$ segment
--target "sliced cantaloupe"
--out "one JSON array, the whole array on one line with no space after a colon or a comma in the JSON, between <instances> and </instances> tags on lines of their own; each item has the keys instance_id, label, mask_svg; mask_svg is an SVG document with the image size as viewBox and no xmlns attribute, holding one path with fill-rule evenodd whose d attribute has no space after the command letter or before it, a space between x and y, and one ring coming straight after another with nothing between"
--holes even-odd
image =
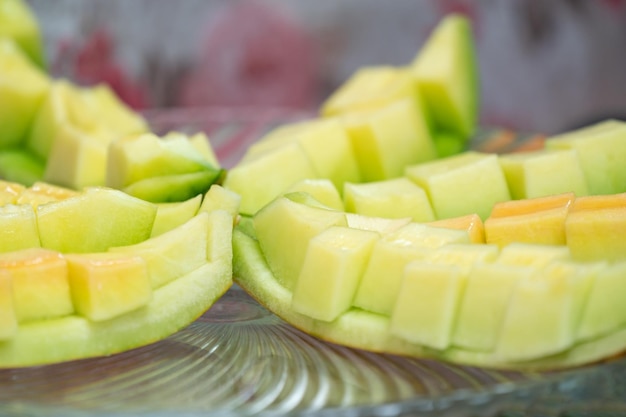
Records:
<instances>
[{"instance_id":1,"label":"sliced cantaloupe","mask_svg":"<svg viewBox=\"0 0 626 417\"><path fill-rule=\"evenodd\" d=\"M522 242L555 245L565 245L565 222L569 209L576 196L572 193L565 193L550 196L502 202L494 205L490 215L484 222L486 242L505 246L513 242Z\"/></svg>"}]
</instances>

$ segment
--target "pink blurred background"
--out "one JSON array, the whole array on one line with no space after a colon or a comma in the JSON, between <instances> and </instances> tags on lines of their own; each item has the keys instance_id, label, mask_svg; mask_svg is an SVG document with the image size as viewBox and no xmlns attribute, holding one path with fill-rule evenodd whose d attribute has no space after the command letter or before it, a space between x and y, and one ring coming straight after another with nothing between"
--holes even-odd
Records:
<instances>
[{"instance_id":1,"label":"pink blurred background","mask_svg":"<svg viewBox=\"0 0 626 417\"><path fill-rule=\"evenodd\" d=\"M626 118L626 0L397 0L386 2L374 0L290 0L178 0L29 0L42 26L50 70L55 76L69 78L81 84L109 83L127 103L137 109L223 107L274 108L313 112L324 98L361 65L404 65L412 60L432 29L447 12L459 12L468 15L474 23L481 80L481 122L485 125L548 133L558 132L607 117Z\"/></svg>"}]
</instances>

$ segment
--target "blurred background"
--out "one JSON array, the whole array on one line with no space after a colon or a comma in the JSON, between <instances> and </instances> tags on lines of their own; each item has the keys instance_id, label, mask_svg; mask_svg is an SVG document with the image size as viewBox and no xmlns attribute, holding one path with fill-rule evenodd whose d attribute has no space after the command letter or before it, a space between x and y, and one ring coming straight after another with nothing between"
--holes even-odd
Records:
<instances>
[{"instance_id":1,"label":"blurred background","mask_svg":"<svg viewBox=\"0 0 626 417\"><path fill-rule=\"evenodd\" d=\"M85 85L106 81L134 109L220 107L271 107L311 111L359 67L369 65L404 65L411 61L441 17L450 12L464 13L473 21L478 54L481 85L481 122L485 125L551 134L610 117L626 119L626 0L397 0L385 2L377 0L178 0L28 0L41 24L51 74Z\"/></svg>"}]
</instances>

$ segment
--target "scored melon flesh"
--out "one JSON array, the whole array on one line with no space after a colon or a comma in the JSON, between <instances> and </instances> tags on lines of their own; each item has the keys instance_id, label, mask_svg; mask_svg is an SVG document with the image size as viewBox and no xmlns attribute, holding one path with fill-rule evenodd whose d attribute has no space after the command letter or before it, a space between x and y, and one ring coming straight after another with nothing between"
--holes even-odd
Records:
<instances>
[{"instance_id":1,"label":"scored melon flesh","mask_svg":"<svg viewBox=\"0 0 626 417\"><path fill-rule=\"evenodd\" d=\"M344 183L344 203L346 211L374 217L397 218L410 218L416 222L425 222L434 220L434 214L427 195L424 190L413 182L403 177L360 184L350 183Z\"/></svg>"},{"instance_id":2,"label":"scored melon flesh","mask_svg":"<svg viewBox=\"0 0 626 417\"><path fill-rule=\"evenodd\" d=\"M427 254L423 260L409 263L405 269L401 287L391 318L390 327L391 333L412 342L437 349L444 349L449 347L460 300L464 290L468 273L474 263L479 261L491 263L498 255L498 247L494 245L458 244L451 243Z\"/></svg>"},{"instance_id":3,"label":"scored melon flesh","mask_svg":"<svg viewBox=\"0 0 626 417\"><path fill-rule=\"evenodd\" d=\"M301 270L293 290L292 306L295 311L319 320L332 321L351 307L353 298L375 242L379 239L380 235L375 232L350 228L343 226L335 226L329 228L312 238L309 242Z\"/></svg>"},{"instance_id":4,"label":"scored melon flesh","mask_svg":"<svg viewBox=\"0 0 626 417\"><path fill-rule=\"evenodd\" d=\"M431 227L418 223L410 223L395 231L387 234L376 242L354 300L354 305L369 311L388 315L392 313L401 285L404 268L410 261L422 259L435 248L451 243L469 243L468 236L464 231Z\"/></svg>"},{"instance_id":5,"label":"scored melon flesh","mask_svg":"<svg viewBox=\"0 0 626 417\"><path fill-rule=\"evenodd\" d=\"M541 269L538 274L523 277L519 282L509 303L494 354L506 361L520 361L544 357L566 350L576 342L576 330L591 286L599 269L599 265L585 265L563 262L554 262Z\"/></svg>"},{"instance_id":6,"label":"scored melon flesh","mask_svg":"<svg viewBox=\"0 0 626 417\"><path fill-rule=\"evenodd\" d=\"M569 250L566 246L562 246L538 244L513 242L507 245L502 248L497 259L498 263L509 265L530 266L540 268L544 267L553 261L564 261L571 260L571 255Z\"/></svg>"},{"instance_id":7,"label":"scored melon flesh","mask_svg":"<svg viewBox=\"0 0 626 417\"><path fill-rule=\"evenodd\" d=\"M348 227L364 230L375 231L384 235L397 230L412 222L411 218L409 217L398 219L392 219L380 217L367 216L353 213L345 213Z\"/></svg>"},{"instance_id":8,"label":"scored melon flesh","mask_svg":"<svg viewBox=\"0 0 626 417\"><path fill-rule=\"evenodd\" d=\"M493 351L482 351L465 349L454 346L442 351L427 349L422 346L392 335L389 331L390 317L358 309L351 309L332 322L322 322L295 312L291 306L292 294L276 281L267 264L256 239L237 228L233 235L234 275L238 284L270 310L289 323L312 335L328 341L356 348L380 352L438 359L450 362L491 368L531 370L551 370L577 366L594 362L622 352L626 343L626 327L622 326L600 337L583 342L579 342L564 352L546 357L524 361L504 361L495 355Z\"/></svg>"},{"instance_id":9,"label":"scored melon flesh","mask_svg":"<svg viewBox=\"0 0 626 417\"><path fill-rule=\"evenodd\" d=\"M304 261L307 246L310 239L331 226L346 226L346 218L343 212L298 203L285 196L276 199L262 209L254 217L254 227L265 257L277 279L281 284L291 291L294 287Z\"/></svg>"},{"instance_id":10,"label":"scored melon flesh","mask_svg":"<svg viewBox=\"0 0 626 417\"><path fill-rule=\"evenodd\" d=\"M589 297L581 319L577 334L577 338L581 340L588 340L614 332L623 327L626 323L626 306L624 305L623 296L626 290L626 280L623 279L626 275L626 262L622 261L612 264L610 264L598 273L590 291Z\"/></svg>"},{"instance_id":11,"label":"scored melon flesh","mask_svg":"<svg viewBox=\"0 0 626 417\"><path fill-rule=\"evenodd\" d=\"M59 201L71 197L77 196L79 192L68 188L38 181L22 191L19 195L17 202L20 204L25 204L27 203L36 206L53 201Z\"/></svg>"},{"instance_id":12,"label":"scored melon flesh","mask_svg":"<svg viewBox=\"0 0 626 417\"><path fill-rule=\"evenodd\" d=\"M227 211L233 218L233 219L237 217L239 212L239 208L241 204L241 197L240 195L217 184L212 184L203 197L199 212L211 212L218 209Z\"/></svg>"},{"instance_id":13,"label":"scored melon flesh","mask_svg":"<svg viewBox=\"0 0 626 417\"><path fill-rule=\"evenodd\" d=\"M0 253L41 246L38 232L36 215L33 207L29 204L21 204L17 205L9 204L0 207Z\"/></svg>"},{"instance_id":14,"label":"scored melon flesh","mask_svg":"<svg viewBox=\"0 0 626 417\"><path fill-rule=\"evenodd\" d=\"M205 170L202 171L180 174L146 178L138 181L122 189L125 193L143 200L157 203L183 201L204 193L217 181L221 174L221 170Z\"/></svg>"},{"instance_id":15,"label":"scored melon flesh","mask_svg":"<svg viewBox=\"0 0 626 417\"><path fill-rule=\"evenodd\" d=\"M15 311L19 323L35 320L42 320L69 315L75 312L71 297L67 263L64 257L58 252L40 248L31 248L23 250L0 254L0 268L8 273L12 281Z\"/></svg>"},{"instance_id":16,"label":"scored melon flesh","mask_svg":"<svg viewBox=\"0 0 626 417\"><path fill-rule=\"evenodd\" d=\"M39 234L43 247L66 253L85 253L106 251L109 247L134 244L149 239L157 209L156 205L136 198L117 190L96 187L87 189L80 195L60 201L38 206L36 212Z\"/></svg>"},{"instance_id":17,"label":"scored melon flesh","mask_svg":"<svg viewBox=\"0 0 626 417\"><path fill-rule=\"evenodd\" d=\"M473 213L466 215L433 221L426 224L435 227L440 227L467 231L470 241L473 243L485 243L484 223L478 214Z\"/></svg>"},{"instance_id":18,"label":"scored melon flesh","mask_svg":"<svg viewBox=\"0 0 626 417\"><path fill-rule=\"evenodd\" d=\"M7 204L13 204L17 203L19 196L26 188L23 184L13 182L0 179L0 206L3 206Z\"/></svg>"},{"instance_id":19,"label":"scored melon flesh","mask_svg":"<svg viewBox=\"0 0 626 417\"><path fill-rule=\"evenodd\" d=\"M428 195L437 219L443 219L477 213L483 220L487 218L496 203L510 200L510 196L504 175L495 154L488 154L470 151L461 154L424 163L407 166L404 173L406 177L420 185Z\"/></svg>"}]
</instances>

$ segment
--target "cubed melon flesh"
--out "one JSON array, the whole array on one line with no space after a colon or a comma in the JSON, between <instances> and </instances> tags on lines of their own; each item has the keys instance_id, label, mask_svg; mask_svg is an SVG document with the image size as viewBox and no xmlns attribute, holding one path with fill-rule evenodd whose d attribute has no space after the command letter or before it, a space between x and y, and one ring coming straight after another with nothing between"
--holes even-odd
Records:
<instances>
[{"instance_id":1,"label":"cubed melon flesh","mask_svg":"<svg viewBox=\"0 0 626 417\"><path fill-rule=\"evenodd\" d=\"M411 222L411 218L392 219L380 217L376 217L361 215L353 213L346 213L346 218L348 227L364 230L375 231L383 235L397 230Z\"/></svg>"},{"instance_id":2,"label":"cubed melon flesh","mask_svg":"<svg viewBox=\"0 0 626 417\"><path fill-rule=\"evenodd\" d=\"M36 216L33 207L29 204L20 204L18 205L11 204L0 206L0 253L41 246L38 230Z\"/></svg>"},{"instance_id":3,"label":"cubed melon flesh","mask_svg":"<svg viewBox=\"0 0 626 417\"><path fill-rule=\"evenodd\" d=\"M626 122L615 120L607 120L590 126L547 138L545 144L546 149L575 149L588 185L590 195L601 195L626 192L626 139Z\"/></svg>"},{"instance_id":4,"label":"cubed melon flesh","mask_svg":"<svg viewBox=\"0 0 626 417\"><path fill-rule=\"evenodd\" d=\"M59 201L71 197L77 196L80 192L65 187L61 187L56 185L43 182L36 182L21 192L17 200L18 204L29 204L36 206L53 201Z\"/></svg>"},{"instance_id":5,"label":"cubed melon flesh","mask_svg":"<svg viewBox=\"0 0 626 417\"><path fill-rule=\"evenodd\" d=\"M571 260L570 250L564 245L550 245L527 243L514 242L503 247L500 252L497 262L502 264L522 266L531 266L541 268L553 261L564 261Z\"/></svg>"},{"instance_id":6,"label":"cubed melon flesh","mask_svg":"<svg viewBox=\"0 0 626 417\"><path fill-rule=\"evenodd\" d=\"M211 212L218 209L225 210L235 219L238 215L242 197L240 195L217 184L213 184L204 195L202 199L202 203L199 209L200 212Z\"/></svg>"},{"instance_id":7,"label":"cubed melon flesh","mask_svg":"<svg viewBox=\"0 0 626 417\"><path fill-rule=\"evenodd\" d=\"M188 173L145 178L134 183L122 189L125 193L149 202L157 203L183 201L205 192L217 181L221 174L220 170L207 169L209 170Z\"/></svg>"},{"instance_id":8,"label":"cubed melon flesh","mask_svg":"<svg viewBox=\"0 0 626 417\"><path fill-rule=\"evenodd\" d=\"M485 243L484 223L478 214L473 213L466 215L428 222L428 225L435 227L439 227L462 230L466 231L472 243Z\"/></svg>"},{"instance_id":9,"label":"cubed melon flesh","mask_svg":"<svg viewBox=\"0 0 626 417\"><path fill-rule=\"evenodd\" d=\"M606 260L612 261L626 259L626 205L626 193L599 196L588 196L575 199L571 205L565 223L565 239L574 259L585 261Z\"/></svg>"},{"instance_id":10,"label":"cubed melon flesh","mask_svg":"<svg viewBox=\"0 0 626 417\"><path fill-rule=\"evenodd\" d=\"M544 267L536 274L526 276L520 279L508 304L494 353L504 361L521 361L545 357L566 350L575 343L577 329L588 293L598 269L593 265L583 266L579 264L560 262L555 262Z\"/></svg>"},{"instance_id":11,"label":"cubed melon flesh","mask_svg":"<svg viewBox=\"0 0 626 417\"><path fill-rule=\"evenodd\" d=\"M392 313L401 285L405 266L411 261L423 259L429 252L446 244L453 243L469 243L468 235L464 231L432 227L418 223L410 223L397 230L386 234L375 245L355 297L353 305L366 310L387 315Z\"/></svg>"},{"instance_id":12,"label":"cubed melon flesh","mask_svg":"<svg viewBox=\"0 0 626 417\"><path fill-rule=\"evenodd\" d=\"M386 66L373 66L369 67L361 67L356 71L338 88L333 92L321 106L321 114L327 117L365 110L376 109L402 99L409 98L417 101L417 85L409 68Z\"/></svg>"},{"instance_id":13,"label":"cubed melon flesh","mask_svg":"<svg viewBox=\"0 0 626 417\"><path fill-rule=\"evenodd\" d=\"M344 211L344 204L340 193L336 186L328 179L320 178L318 179L304 179L294 184L284 192L286 193L301 192L308 193L321 203L333 209Z\"/></svg>"},{"instance_id":14,"label":"cubed melon flesh","mask_svg":"<svg viewBox=\"0 0 626 417\"><path fill-rule=\"evenodd\" d=\"M342 117L351 140L357 161L359 166L361 181L366 182L383 180L402 176L405 166L435 159L437 155L426 118L421 108L414 100L405 99L375 110L348 114Z\"/></svg>"},{"instance_id":15,"label":"cubed melon flesh","mask_svg":"<svg viewBox=\"0 0 626 417\"><path fill-rule=\"evenodd\" d=\"M452 344L465 349L492 352L495 348L501 331L503 320L512 296L520 280L538 273L538 269L528 266L516 266L492 263L477 262L469 273L464 294L460 303L455 327L452 338Z\"/></svg>"},{"instance_id":16,"label":"cubed melon flesh","mask_svg":"<svg viewBox=\"0 0 626 417\"><path fill-rule=\"evenodd\" d=\"M511 196L514 200L541 197L566 193L572 193L577 196L584 196L588 194L588 188L582 167L575 151L571 149L556 149L552 150L540 149L540 150L507 154L498 157L507 181Z\"/></svg>"},{"instance_id":17,"label":"cubed melon flesh","mask_svg":"<svg viewBox=\"0 0 626 417\"><path fill-rule=\"evenodd\" d=\"M403 177L366 183L345 183L343 195L345 211L374 217L395 218L410 218L416 222L426 222L434 220L434 214L427 195L423 189L413 182Z\"/></svg>"},{"instance_id":18,"label":"cubed melon flesh","mask_svg":"<svg viewBox=\"0 0 626 417\"><path fill-rule=\"evenodd\" d=\"M274 200L257 213L254 217L254 226L258 239L268 263L277 280L287 289L293 290L304 261L309 240L331 226L346 226L346 218L343 212L308 205L296 202L289 198L290 193Z\"/></svg>"},{"instance_id":19,"label":"cubed melon flesh","mask_svg":"<svg viewBox=\"0 0 626 417\"><path fill-rule=\"evenodd\" d=\"M148 269L145 262L141 257L122 253L93 253L89 254L66 254L69 279L73 303L78 314L92 321L104 321L129 312L145 305L150 301L152 294Z\"/></svg>"},{"instance_id":20,"label":"cubed melon flesh","mask_svg":"<svg viewBox=\"0 0 626 417\"><path fill-rule=\"evenodd\" d=\"M292 185L300 180L317 177L314 169L309 158L298 143L294 142L266 152L262 152L251 159L241 163L229 170L223 183L224 187L237 193L242 197L240 210L242 214L253 215L260 209L286 190ZM279 171L276 167L280 167Z\"/></svg>"},{"instance_id":21,"label":"cubed melon flesh","mask_svg":"<svg viewBox=\"0 0 626 417\"><path fill-rule=\"evenodd\" d=\"M468 151L458 155L406 167L404 175L419 185L427 192L437 219L443 219L475 213L485 220L496 203L510 200L510 195L506 181L496 155Z\"/></svg>"},{"instance_id":22,"label":"cubed melon flesh","mask_svg":"<svg viewBox=\"0 0 626 417\"><path fill-rule=\"evenodd\" d=\"M0 254L0 269L7 271L12 280L13 293L16 316L19 322L25 322L35 320L42 320L65 316L73 313L74 309L70 293L70 288L68 280L68 270L65 258L59 252L38 248L31 248L22 250Z\"/></svg>"},{"instance_id":23,"label":"cubed melon flesh","mask_svg":"<svg viewBox=\"0 0 626 417\"><path fill-rule=\"evenodd\" d=\"M505 246L513 242L544 244L549 245L565 245L565 221L572 203L575 197L574 192L543 197L538 197L529 199L505 201L495 204L490 215L484 222L486 242Z\"/></svg>"},{"instance_id":24,"label":"cubed melon flesh","mask_svg":"<svg viewBox=\"0 0 626 417\"><path fill-rule=\"evenodd\" d=\"M586 305L583 311L577 334L578 340L587 340L608 334L624 327L626 323L626 307L623 296L626 292L626 261L622 261L607 265L597 273L591 288Z\"/></svg>"},{"instance_id":25,"label":"cubed melon flesh","mask_svg":"<svg viewBox=\"0 0 626 417\"><path fill-rule=\"evenodd\" d=\"M390 320L390 332L411 342L437 349L444 349L449 347L460 300L464 290L468 273L474 263L479 261L486 262L494 261L498 253L498 248L494 245L456 244L451 243L435 250L425 256L424 260L411 262L406 267L400 291Z\"/></svg>"},{"instance_id":26,"label":"cubed melon flesh","mask_svg":"<svg viewBox=\"0 0 626 417\"><path fill-rule=\"evenodd\" d=\"M355 229L343 226L333 226L321 232L309 241L301 270L294 287L292 305L295 311L316 319L326 321L332 321L351 307L353 299L373 247L380 236L377 232Z\"/></svg>"}]
</instances>

